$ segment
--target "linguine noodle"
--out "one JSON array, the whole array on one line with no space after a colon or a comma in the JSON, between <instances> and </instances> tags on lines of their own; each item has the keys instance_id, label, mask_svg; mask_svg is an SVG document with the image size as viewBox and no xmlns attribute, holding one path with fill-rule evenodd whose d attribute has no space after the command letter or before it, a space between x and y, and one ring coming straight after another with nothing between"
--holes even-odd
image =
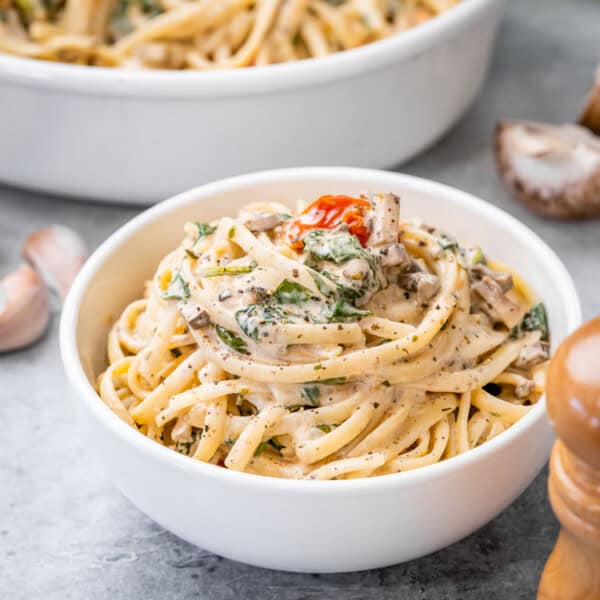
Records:
<instances>
[{"instance_id":1,"label":"linguine noodle","mask_svg":"<svg viewBox=\"0 0 600 600\"><path fill-rule=\"evenodd\" d=\"M163 259L142 298L129 304L108 335L108 367L97 380L101 398L121 419L155 441L191 458L239 471L284 478L339 479L388 474L419 468L461 454L499 435L527 413L543 393L548 333L544 305L534 304L521 280L488 261L479 247L462 247L449 236L417 222L401 220L399 198L392 194L368 194L362 198L323 196L293 216L285 205L262 203L245 206L236 218L224 217L211 223L186 223L184 241Z\"/></svg>"},{"instance_id":2,"label":"linguine noodle","mask_svg":"<svg viewBox=\"0 0 600 600\"><path fill-rule=\"evenodd\" d=\"M415 26L453 7L460 0L0 0L0 52L44 60L113 67L164 69L225 69L270 64L323 56L383 39Z\"/></svg>"}]
</instances>

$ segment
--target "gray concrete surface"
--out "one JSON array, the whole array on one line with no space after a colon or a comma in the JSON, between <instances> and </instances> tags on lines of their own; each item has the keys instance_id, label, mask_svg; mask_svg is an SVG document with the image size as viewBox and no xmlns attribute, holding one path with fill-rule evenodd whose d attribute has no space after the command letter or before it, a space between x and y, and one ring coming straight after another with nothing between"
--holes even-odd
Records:
<instances>
[{"instance_id":1,"label":"gray concrete surface","mask_svg":"<svg viewBox=\"0 0 600 600\"><path fill-rule=\"evenodd\" d=\"M436 554L411 563L376 571L342 575L299 575L266 571L233 563L186 544L160 528L133 507L109 484L98 457L88 448L68 399L57 348L57 318L42 342L30 349L0 358L0 598L5 600L204 599L309 600L337 598L351 600L455 600L493 598L510 600L534 598L539 574L557 531L545 494L546 472L502 515L474 535ZM561 121L576 116L600 54L600 2L596 0L512 0L499 42L498 51L486 89L471 111L436 148L403 167L404 171L446 182L486 198L526 222L558 252L574 277L588 318L600 311L600 222L556 223L533 216L505 195L494 174L489 138L495 121L504 115ZM0 189L0 270L6 271L17 262L20 241L27 232L51 222L62 222L79 230L93 247L136 212L132 209L85 205L9 189Z\"/></svg>"}]
</instances>

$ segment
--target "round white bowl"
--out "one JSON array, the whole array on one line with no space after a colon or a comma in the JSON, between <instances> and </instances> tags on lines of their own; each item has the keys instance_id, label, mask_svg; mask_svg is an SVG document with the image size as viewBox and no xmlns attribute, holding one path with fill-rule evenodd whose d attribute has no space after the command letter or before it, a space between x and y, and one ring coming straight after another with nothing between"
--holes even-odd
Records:
<instances>
[{"instance_id":1,"label":"round white bowl","mask_svg":"<svg viewBox=\"0 0 600 600\"><path fill-rule=\"evenodd\" d=\"M128 203L151 203L199 183L261 169L318 164L388 167L410 158L440 137L466 110L482 85L491 55L496 31L504 8L504 0L463 0L458 6L418 27L382 41L320 59L231 71L200 72L132 71L64 65L0 55L0 182L66 195Z\"/></svg>"},{"instance_id":2,"label":"round white bowl","mask_svg":"<svg viewBox=\"0 0 600 600\"><path fill-rule=\"evenodd\" d=\"M543 400L513 427L477 449L438 464L418 470L371 479L336 481L281 480L236 472L192 460L155 443L122 422L98 397L91 383L105 366L106 337L110 323L127 303L141 294L143 282L152 275L161 257L179 243L185 220L207 220L233 213L247 202L271 200L292 203L299 197L310 199L325 193L357 194L361 191L393 191L402 197L402 215L417 215L463 240L478 241L489 255L517 269L548 309L553 348L581 322L580 305L571 278L552 250L528 228L510 216L479 199L449 187L413 177L377 171L341 168L312 168L264 172L217 182L183 193L148 210L114 233L89 259L73 285L63 311L60 335L62 358L78 404L91 427L90 442L106 464L111 478L127 498L153 519L182 538L225 557L263 567L294 571L329 572L369 569L401 562L433 552L473 532L503 510L528 486L545 463L552 440Z\"/></svg>"}]
</instances>

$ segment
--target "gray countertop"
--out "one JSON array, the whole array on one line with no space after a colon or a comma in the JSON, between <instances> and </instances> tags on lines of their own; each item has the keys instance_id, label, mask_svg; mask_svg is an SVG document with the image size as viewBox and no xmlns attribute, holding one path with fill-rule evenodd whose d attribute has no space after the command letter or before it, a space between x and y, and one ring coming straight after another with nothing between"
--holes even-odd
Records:
<instances>
[{"instance_id":1,"label":"gray countertop","mask_svg":"<svg viewBox=\"0 0 600 600\"><path fill-rule=\"evenodd\" d=\"M12 600L133 599L163 600L196 598L220 600L244 598L294 600L331 598L364 599L533 599L539 576L558 529L547 503L545 470L510 508L474 535L438 553L410 563L376 571L341 575L300 575L262 570L227 561L183 542L153 523L125 500L108 481L99 459L88 447L69 399L57 349L57 317L42 342L30 349L0 358L0 422L2 426L0 461L0 597ZM437 147L403 167L403 171L442 181L476 194L512 213L537 231L562 257L576 282L587 319L600 311L599 263L600 259L600 222L558 223L535 217L507 196L495 177L489 139L496 120L508 116L554 121L571 120L577 115L600 54L600 3L596 0L512 0L499 40L498 51L486 89L467 115ZM0 189L0 269L5 272L16 264L21 240L29 231L52 222L63 222L81 232L92 248L137 212L133 209L84 204L8 189Z\"/></svg>"}]
</instances>

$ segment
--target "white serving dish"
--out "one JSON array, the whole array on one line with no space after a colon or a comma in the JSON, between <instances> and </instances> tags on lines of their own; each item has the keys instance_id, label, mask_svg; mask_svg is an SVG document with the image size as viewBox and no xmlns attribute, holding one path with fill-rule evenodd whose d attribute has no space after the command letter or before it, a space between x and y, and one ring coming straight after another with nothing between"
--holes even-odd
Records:
<instances>
[{"instance_id":1,"label":"white serving dish","mask_svg":"<svg viewBox=\"0 0 600 600\"><path fill-rule=\"evenodd\" d=\"M245 203L261 200L293 203L299 196L309 200L326 193L354 194L365 190L397 192L402 197L402 214L408 216L417 215L463 240L478 240L487 254L517 269L548 308L553 347L581 322L580 305L571 278L552 250L524 224L485 202L455 189L414 177L378 171L337 168L315 168L264 172L212 183L174 197L141 214L112 235L89 259L73 286L64 307L60 334L62 358L78 404L91 428L89 442L105 463L115 485L140 509L164 527L192 543L229 558L264 567L296 571L325 572L361 570L398 563L433 552L473 532L508 506L531 482L547 460L552 438L542 400L529 414L503 434L473 451L420 470L370 479L325 482L280 480L235 472L187 458L157 444L126 425L103 404L91 384L104 367L106 339L110 321L133 299L141 294L143 281L152 275L160 258L180 242L184 220L205 221L234 212Z\"/></svg>"},{"instance_id":2,"label":"white serving dish","mask_svg":"<svg viewBox=\"0 0 600 600\"><path fill-rule=\"evenodd\" d=\"M482 85L492 52L497 27L504 10L504 0L463 0L458 6L420 26L383 41L321 59L231 71L198 72L126 71L49 63L0 55L0 182L65 195L124 203L150 203L207 181L261 169L319 164L333 164L387 168L406 160L437 140L465 112Z\"/></svg>"}]
</instances>

